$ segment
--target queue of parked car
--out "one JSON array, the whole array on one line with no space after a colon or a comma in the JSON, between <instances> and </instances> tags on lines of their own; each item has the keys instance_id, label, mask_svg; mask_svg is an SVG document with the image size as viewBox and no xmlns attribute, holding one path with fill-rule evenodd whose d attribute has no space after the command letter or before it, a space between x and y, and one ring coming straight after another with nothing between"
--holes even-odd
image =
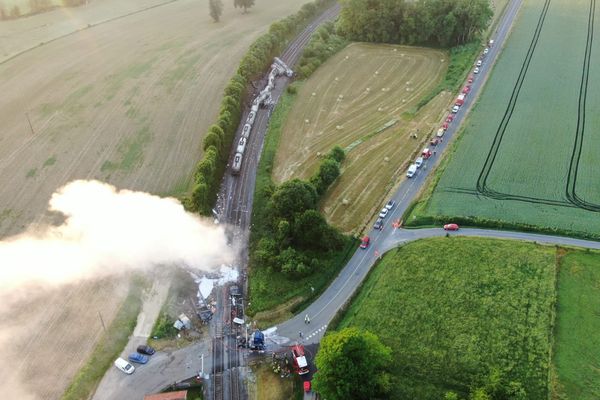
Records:
<instances>
[{"instance_id":1,"label":"queue of parked car","mask_svg":"<svg viewBox=\"0 0 600 400\"><path fill-rule=\"evenodd\" d=\"M136 352L132 353L128 356L128 360L133 363L143 364L147 363L152 355L156 353L155 349L150 346L146 345L141 345L137 347ZM121 371L127 374L131 374L135 371L135 367L126 360L120 357L114 362L115 367Z\"/></svg>"}]
</instances>

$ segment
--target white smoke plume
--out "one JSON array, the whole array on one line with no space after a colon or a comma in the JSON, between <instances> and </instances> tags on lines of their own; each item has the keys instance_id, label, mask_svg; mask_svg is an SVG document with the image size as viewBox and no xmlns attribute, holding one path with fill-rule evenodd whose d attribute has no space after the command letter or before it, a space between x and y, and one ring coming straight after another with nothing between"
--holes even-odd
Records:
<instances>
[{"instance_id":1,"label":"white smoke plume","mask_svg":"<svg viewBox=\"0 0 600 400\"><path fill-rule=\"evenodd\" d=\"M224 229L186 212L177 200L170 198L162 198L145 193L126 190L118 190L112 186L96 181L77 180L68 184L54 193L49 203L49 210L62 214L66 218L60 226L32 226L26 233L0 241L0 294L28 285L61 284L156 266L170 264L183 265L196 269L209 270L232 261L233 252L227 245Z\"/></svg>"}]
</instances>

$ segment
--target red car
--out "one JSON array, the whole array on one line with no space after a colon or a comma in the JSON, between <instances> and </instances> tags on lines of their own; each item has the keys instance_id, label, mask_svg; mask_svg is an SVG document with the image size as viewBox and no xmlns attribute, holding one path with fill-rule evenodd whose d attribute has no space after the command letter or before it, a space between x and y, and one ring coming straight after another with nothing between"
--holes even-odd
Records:
<instances>
[{"instance_id":1,"label":"red car","mask_svg":"<svg viewBox=\"0 0 600 400\"><path fill-rule=\"evenodd\" d=\"M361 245L360 243L360 248L365 249L369 246L370 242L370 240L369 236L365 236L362 240Z\"/></svg>"},{"instance_id":2,"label":"red car","mask_svg":"<svg viewBox=\"0 0 600 400\"><path fill-rule=\"evenodd\" d=\"M449 124L448 122L444 122L442 126L442 129L447 130L449 125Z\"/></svg>"},{"instance_id":3,"label":"red car","mask_svg":"<svg viewBox=\"0 0 600 400\"><path fill-rule=\"evenodd\" d=\"M473 83L474 79L474 76L472 75L470 75L468 79L468 83Z\"/></svg>"},{"instance_id":4,"label":"red car","mask_svg":"<svg viewBox=\"0 0 600 400\"><path fill-rule=\"evenodd\" d=\"M454 223L452 223L444 225L444 230L451 231L455 231L459 230L459 226L458 225Z\"/></svg>"},{"instance_id":5,"label":"red car","mask_svg":"<svg viewBox=\"0 0 600 400\"><path fill-rule=\"evenodd\" d=\"M451 123L453 121L454 117L454 115L453 114L449 114L447 118L446 117L446 121L447 123Z\"/></svg>"},{"instance_id":6,"label":"red car","mask_svg":"<svg viewBox=\"0 0 600 400\"><path fill-rule=\"evenodd\" d=\"M471 88L471 87L472 86L468 85L464 87L462 91L463 94L468 94L470 92Z\"/></svg>"},{"instance_id":7,"label":"red car","mask_svg":"<svg viewBox=\"0 0 600 400\"><path fill-rule=\"evenodd\" d=\"M436 138L432 138L430 142L430 145L435 146L439 144L440 142L439 138L435 137Z\"/></svg>"},{"instance_id":8,"label":"red car","mask_svg":"<svg viewBox=\"0 0 600 400\"><path fill-rule=\"evenodd\" d=\"M311 390L311 382L309 381L304 381L303 383L304 391L306 392L310 392Z\"/></svg>"}]
</instances>

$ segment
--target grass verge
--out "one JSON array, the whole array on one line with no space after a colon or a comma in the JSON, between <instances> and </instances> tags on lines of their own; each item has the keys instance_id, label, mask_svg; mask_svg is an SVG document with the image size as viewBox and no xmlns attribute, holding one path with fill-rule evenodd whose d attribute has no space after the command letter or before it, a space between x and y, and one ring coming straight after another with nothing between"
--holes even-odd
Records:
<instances>
[{"instance_id":1,"label":"grass verge","mask_svg":"<svg viewBox=\"0 0 600 400\"><path fill-rule=\"evenodd\" d=\"M61 398L63 400L73 400L88 399L95 389L106 372L112 365L113 361L117 358L128 342L129 338L135 327L142 304L142 293L146 284L139 278L134 278L130 285L128 294L112 323L108 326L106 331L97 344L88 360L75 377Z\"/></svg>"},{"instance_id":2,"label":"grass verge","mask_svg":"<svg viewBox=\"0 0 600 400\"><path fill-rule=\"evenodd\" d=\"M479 41L475 41L467 44L455 47L450 49L450 62L446 73L442 82L428 94L421 99L417 105L417 110L421 109L440 93L445 90L452 92L456 92L460 86L465 80L469 71L481 49L481 45Z\"/></svg>"}]
</instances>

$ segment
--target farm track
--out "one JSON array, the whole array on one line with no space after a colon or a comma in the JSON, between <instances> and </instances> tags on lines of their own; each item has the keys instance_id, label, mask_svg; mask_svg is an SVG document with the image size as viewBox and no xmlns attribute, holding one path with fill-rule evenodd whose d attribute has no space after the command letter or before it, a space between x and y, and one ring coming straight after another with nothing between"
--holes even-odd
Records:
<instances>
[{"instance_id":1,"label":"farm track","mask_svg":"<svg viewBox=\"0 0 600 400\"><path fill-rule=\"evenodd\" d=\"M448 190L454 192L472 194L499 200L512 200L530 203L583 209L589 211L600 212L600 205L582 199L576 192L577 181L585 132L586 112L586 106L594 31L595 13L596 0L590 0L590 6L588 14L588 23L586 43L578 101L577 124L574 137L574 141L565 188L565 200L556 200L532 196L517 195L502 192L489 188L488 179L493 167L508 125L512 117L523 84L529 69L530 62L535 52L551 2L551 0L546 0L539 17L535 32L522 65L505 112L496 132L490 149L478 177L475 190L463 188L452 188Z\"/></svg>"}]
</instances>

